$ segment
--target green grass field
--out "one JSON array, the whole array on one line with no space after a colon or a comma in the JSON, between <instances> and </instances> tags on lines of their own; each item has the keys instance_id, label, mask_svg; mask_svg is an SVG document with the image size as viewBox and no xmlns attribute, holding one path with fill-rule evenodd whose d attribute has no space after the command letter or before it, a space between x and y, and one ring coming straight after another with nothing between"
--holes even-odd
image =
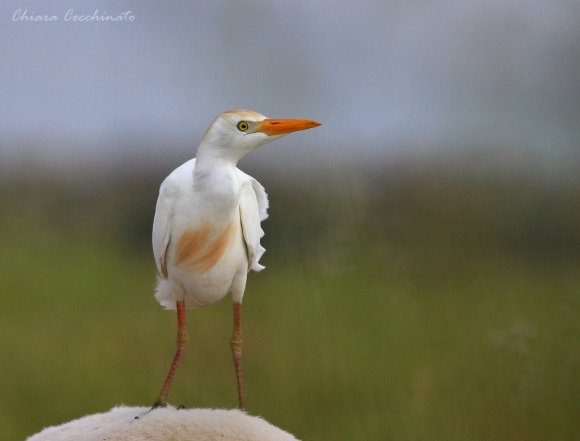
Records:
<instances>
[{"instance_id":1,"label":"green grass field","mask_svg":"<svg viewBox=\"0 0 580 441\"><path fill-rule=\"evenodd\" d=\"M579 329L580 259L577 187L550 189L527 182L470 179L429 173L368 181L371 188L346 186L335 194L323 185L310 197L264 182L271 190L271 217L266 223L266 271L250 276L244 304L245 370L248 410L295 434L301 440L470 440L578 440L579 399ZM155 270L148 243L157 179L78 188L40 183L4 184L0 193L3 211L0 226L0 440L18 440L49 426L122 404L147 405L155 400L174 350L175 317L160 308L152 296ZM200 407L234 407L237 399L229 345L231 330L231 302L228 297L216 305L188 312L190 343L170 397L171 403Z\"/></svg>"}]
</instances>

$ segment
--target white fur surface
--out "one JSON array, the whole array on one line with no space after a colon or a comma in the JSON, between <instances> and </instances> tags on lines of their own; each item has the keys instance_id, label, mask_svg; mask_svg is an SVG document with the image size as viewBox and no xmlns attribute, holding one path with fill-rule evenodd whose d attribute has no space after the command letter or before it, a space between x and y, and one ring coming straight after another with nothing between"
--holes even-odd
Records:
<instances>
[{"instance_id":1,"label":"white fur surface","mask_svg":"<svg viewBox=\"0 0 580 441\"><path fill-rule=\"evenodd\" d=\"M146 440L167 441L298 441L294 436L272 425L259 417L251 416L240 410L206 409L187 409L179 410L170 406L149 412L147 407L116 407L105 413L89 415L58 426L49 427L30 437L26 441L142 441Z\"/></svg>"}]
</instances>

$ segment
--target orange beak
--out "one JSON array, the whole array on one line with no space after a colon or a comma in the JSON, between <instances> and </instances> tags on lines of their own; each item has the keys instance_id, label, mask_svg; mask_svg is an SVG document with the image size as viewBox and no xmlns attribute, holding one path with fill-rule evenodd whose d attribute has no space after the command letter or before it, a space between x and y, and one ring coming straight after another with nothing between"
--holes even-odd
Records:
<instances>
[{"instance_id":1,"label":"orange beak","mask_svg":"<svg viewBox=\"0 0 580 441\"><path fill-rule=\"evenodd\" d=\"M258 123L256 132L262 132L269 136L286 134L297 131L313 128L321 125L320 123L315 121L302 119L266 119Z\"/></svg>"}]
</instances>

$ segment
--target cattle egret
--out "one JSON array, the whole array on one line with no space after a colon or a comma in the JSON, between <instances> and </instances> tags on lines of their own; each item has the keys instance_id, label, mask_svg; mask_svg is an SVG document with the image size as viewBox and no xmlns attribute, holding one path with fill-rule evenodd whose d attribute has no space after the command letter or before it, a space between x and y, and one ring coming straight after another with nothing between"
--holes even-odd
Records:
<instances>
[{"instance_id":1,"label":"cattle egret","mask_svg":"<svg viewBox=\"0 0 580 441\"><path fill-rule=\"evenodd\" d=\"M241 305L246 283L247 274L250 270L259 271L265 268L258 262L265 250L260 244L260 239L264 234L260 222L267 217L268 199L263 185L237 168L237 162L251 151L291 132L313 128L321 124L315 121L300 119L269 119L258 113L247 110L230 110L219 115L208 128L198 148L197 156L175 169L163 182L160 188L153 225L152 243L158 274L155 297L163 307L177 310L177 348L161 391L153 407L167 406L168 393L188 339L186 327L186 309L215 303L231 291L233 303L233 332L231 344L238 390L239 408L245 407L242 371L242 352Z\"/></svg>"}]
</instances>

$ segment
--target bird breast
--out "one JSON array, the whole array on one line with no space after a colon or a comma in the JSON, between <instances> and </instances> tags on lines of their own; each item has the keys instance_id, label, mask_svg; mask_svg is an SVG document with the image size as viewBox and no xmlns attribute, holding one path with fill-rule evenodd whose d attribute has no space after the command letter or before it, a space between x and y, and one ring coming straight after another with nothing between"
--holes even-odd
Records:
<instances>
[{"instance_id":1,"label":"bird breast","mask_svg":"<svg viewBox=\"0 0 580 441\"><path fill-rule=\"evenodd\" d=\"M241 239L241 231L239 211L239 186L236 176L229 170L216 169L205 172L196 168L194 175L194 185L185 192L186 197L181 199L178 209L180 215L176 217L178 223L173 230L177 233L173 243L172 260L175 267L189 276L208 276L216 271L222 276L231 271L221 264L231 265L232 252L238 257Z\"/></svg>"},{"instance_id":2,"label":"bird breast","mask_svg":"<svg viewBox=\"0 0 580 441\"><path fill-rule=\"evenodd\" d=\"M175 261L176 265L188 270L198 272L206 272L213 268L222 257L231 244L235 227L233 220L222 229L218 229L212 228L209 222L205 222L200 228L185 230L181 235L178 240L175 251Z\"/></svg>"}]
</instances>

